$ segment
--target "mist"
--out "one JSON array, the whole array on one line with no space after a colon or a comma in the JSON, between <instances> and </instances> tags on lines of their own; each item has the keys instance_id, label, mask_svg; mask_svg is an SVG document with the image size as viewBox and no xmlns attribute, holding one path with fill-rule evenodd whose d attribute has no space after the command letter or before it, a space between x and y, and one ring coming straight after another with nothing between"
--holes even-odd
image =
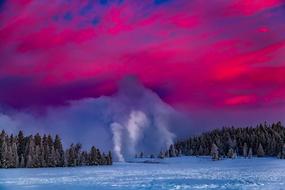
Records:
<instances>
[{"instance_id":1,"label":"mist","mask_svg":"<svg viewBox=\"0 0 285 190\"><path fill-rule=\"evenodd\" d=\"M168 148L174 141L177 136L177 134L182 127L181 119L182 115L160 99L158 95L151 90L146 88L134 77L128 77L120 81L118 90L113 96L104 96L97 98L87 98L75 101L70 101L67 106L49 107L44 115L38 115L31 112L19 111L14 110L13 112L0 114L0 127L10 133L18 133L19 130L23 130L25 134L45 133L58 134L62 137L65 148L73 142L78 142L82 143L84 148L89 148L93 145L106 151L112 149L116 160L122 161L142 151L148 154L155 153Z\"/></svg>"}]
</instances>

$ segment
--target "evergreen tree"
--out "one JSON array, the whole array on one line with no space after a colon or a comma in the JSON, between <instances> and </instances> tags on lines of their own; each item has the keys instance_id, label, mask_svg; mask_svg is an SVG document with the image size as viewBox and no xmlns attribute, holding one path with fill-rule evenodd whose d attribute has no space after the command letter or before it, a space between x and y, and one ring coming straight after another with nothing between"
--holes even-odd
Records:
<instances>
[{"instance_id":1,"label":"evergreen tree","mask_svg":"<svg viewBox=\"0 0 285 190\"><path fill-rule=\"evenodd\" d=\"M7 143L7 139L6 141L7 137L5 131L3 130L1 134L1 138L0 136L1 141L0 154L1 152L0 159L0 163L2 168L7 168L8 163L6 159L7 159L8 150Z\"/></svg>"},{"instance_id":2,"label":"evergreen tree","mask_svg":"<svg viewBox=\"0 0 285 190\"><path fill-rule=\"evenodd\" d=\"M88 155L86 151L82 151L80 155L79 165L81 166L85 166L88 165Z\"/></svg>"},{"instance_id":3,"label":"evergreen tree","mask_svg":"<svg viewBox=\"0 0 285 190\"><path fill-rule=\"evenodd\" d=\"M211 152L212 160L219 160L219 153L218 148L214 142L212 145Z\"/></svg>"},{"instance_id":4,"label":"evergreen tree","mask_svg":"<svg viewBox=\"0 0 285 190\"><path fill-rule=\"evenodd\" d=\"M170 145L169 154L170 157L176 157L177 156L175 147L173 146L175 145Z\"/></svg>"},{"instance_id":5,"label":"evergreen tree","mask_svg":"<svg viewBox=\"0 0 285 190\"><path fill-rule=\"evenodd\" d=\"M93 146L91 147L90 156L90 165L98 165L99 164L97 158L97 149Z\"/></svg>"},{"instance_id":6,"label":"evergreen tree","mask_svg":"<svg viewBox=\"0 0 285 190\"><path fill-rule=\"evenodd\" d=\"M252 152L252 148L250 146L248 153L248 158L252 158L253 153Z\"/></svg>"},{"instance_id":7,"label":"evergreen tree","mask_svg":"<svg viewBox=\"0 0 285 190\"><path fill-rule=\"evenodd\" d=\"M162 150L159 154L158 158L163 159L164 159L165 155Z\"/></svg>"},{"instance_id":8,"label":"evergreen tree","mask_svg":"<svg viewBox=\"0 0 285 190\"><path fill-rule=\"evenodd\" d=\"M112 154L110 150L108 153L108 165L112 165L113 161Z\"/></svg>"},{"instance_id":9,"label":"evergreen tree","mask_svg":"<svg viewBox=\"0 0 285 190\"><path fill-rule=\"evenodd\" d=\"M104 159L99 149L95 149L97 150L97 160L99 164L102 164L102 160L104 160Z\"/></svg>"},{"instance_id":10,"label":"evergreen tree","mask_svg":"<svg viewBox=\"0 0 285 190\"><path fill-rule=\"evenodd\" d=\"M40 145L35 145L35 149L33 157L35 158L33 158L34 166L35 167L37 168L42 166L41 156Z\"/></svg>"},{"instance_id":11,"label":"evergreen tree","mask_svg":"<svg viewBox=\"0 0 285 190\"><path fill-rule=\"evenodd\" d=\"M257 156L259 157L263 157L265 155L263 147L260 142L257 150Z\"/></svg>"},{"instance_id":12,"label":"evergreen tree","mask_svg":"<svg viewBox=\"0 0 285 190\"><path fill-rule=\"evenodd\" d=\"M198 151L198 155L202 156L204 153L203 147L200 145Z\"/></svg>"},{"instance_id":13,"label":"evergreen tree","mask_svg":"<svg viewBox=\"0 0 285 190\"><path fill-rule=\"evenodd\" d=\"M66 149L64 153L64 167L68 167L69 165L69 149ZM90 162L90 161L89 160L89 162Z\"/></svg>"},{"instance_id":14,"label":"evergreen tree","mask_svg":"<svg viewBox=\"0 0 285 190\"><path fill-rule=\"evenodd\" d=\"M247 143L244 143L243 148L243 155L245 159L247 156L248 150Z\"/></svg>"},{"instance_id":15,"label":"evergreen tree","mask_svg":"<svg viewBox=\"0 0 285 190\"><path fill-rule=\"evenodd\" d=\"M11 167L16 168L20 167L19 166L19 158L17 148L16 141L17 140L13 138L13 139L11 147L11 155L12 163Z\"/></svg>"},{"instance_id":16,"label":"evergreen tree","mask_svg":"<svg viewBox=\"0 0 285 190\"><path fill-rule=\"evenodd\" d=\"M188 153L187 151L188 155L192 156L193 154L193 149L190 149Z\"/></svg>"},{"instance_id":17,"label":"evergreen tree","mask_svg":"<svg viewBox=\"0 0 285 190\"><path fill-rule=\"evenodd\" d=\"M281 155L281 159L285 159L285 143L282 148Z\"/></svg>"},{"instance_id":18,"label":"evergreen tree","mask_svg":"<svg viewBox=\"0 0 285 190\"><path fill-rule=\"evenodd\" d=\"M40 134L38 132L34 137L34 143L36 146L40 146L42 141L41 138Z\"/></svg>"},{"instance_id":19,"label":"evergreen tree","mask_svg":"<svg viewBox=\"0 0 285 190\"><path fill-rule=\"evenodd\" d=\"M232 159L235 158L235 153L233 149L231 147L228 152L228 157Z\"/></svg>"},{"instance_id":20,"label":"evergreen tree","mask_svg":"<svg viewBox=\"0 0 285 190\"><path fill-rule=\"evenodd\" d=\"M68 157L67 164L69 166L74 166L72 167L76 166L76 161L75 148L73 144L71 144L70 148L68 150L68 154L67 159Z\"/></svg>"},{"instance_id":21,"label":"evergreen tree","mask_svg":"<svg viewBox=\"0 0 285 190\"><path fill-rule=\"evenodd\" d=\"M100 163L103 165L107 165L107 157L103 152L102 154L102 158L100 159Z\"/></svg>"},{"instance_id":22,"label":"evergreen tree","mask_svg":"<svg viewBox=\"0 0 285 190\"><path fill-rule=\"evenodd\" d=\"M165 153L165 157L168 158L169 156L169 151L168 149Z\"/></svg>"},{"instance_id":23,"label":"evergreen tree","mask_svg":"<svg viewBox=\"0 0 285 190\"><path fill-rule=\"evenodd\" d=\"M29 168L35 167L34 166L35 147L33 136L30 136L28 139L28 144L25 151L26 159L26 164L25 166Z\"/></svg>"},{"instance_id":24,"label":"evergreen tree","mask_svg":"<svg viewBox=\"0 0 285 190\"><path fill-rule=\"evenodd\" d=\"M23 168L25 167L25 160L23 154L21 154L20 159L20 166L18 167Z\"/></svg>"},{"instance_id":25,"label":"evergreen tree","mask_svg":"<svg viewBox=\"0 0 285 190\"><path fill-rule=\"evenodd\" d=\"M27 156L26 166L24 167L31 168L33 167L33 162L32 157L30 154L28 155Z\"/></svg>"},{"instance_id":26,"label":"evergreen tree","mask_svg":"<svg viewBox=\"0 0 285 190\"><path fill-rule=\"evenodd\" d=\"M6 161L6 167L8 168L12 168L13 166L13 162L14 160L12 154L12 149L11 144L8 138L7 140L7 146Z\"/></svg>"},{"instance_id":27,"label":"evergreen tree","mask_svg":"<svg viewBox=\"0 0 285 190\"><path fill-rule=\"evenodd\" d=\"M49 149L47 137L45 134L42 139L42 147L43 145L42 150L42 159L43 157L42 162L42 167L47 167L48 165Z\"/></svg>"},{"instance_id":28,"label":"evergreen tree","mask_svg":"<svg viewBox=\"0 0 285 190\"><path fill-rule=\"evenodd\" d=\"M48 134L47 139L47 150L46 155L47 153L46 159L47 157L46 163L48 167L55 167L56 163L54 162L56 161L55 158L55 153L53 140L50 134L49 136Z\"/></svg>"},{"instance_id":29,"label":"evergreen tree","mask_svg":"<svg viewBox=\"0 0 285 190\"><path fill-rule=\"evenodd\" d=\"M56 156L56 161L57 165L55 165L61 167L64 166L64 152L60 137L58 136L60 135L56 135L54 145Z\"/></svg>"},{"instance_id":30,"label":"evergreen tree","mask_svg":"<svg viewBox=\"0 0 285 190\"><path fill-rule=\"evenodd\" d=\"M78 143L77 143L75 146L75 163L78 167L80 160L81 151L82 145Z\"/></svg>"},{"instance_id":31,"label":"evergreen tree","mask_svg":"<svg viewBox=\"0 0 285 190\"><path fill-rule=\"evenodd\" d=\"M191 155L195 156L200 155L211 155L211 149L213 142L217 147L219 152L219 156L223 157L230 153L230 157L239 155L243 155L245 157L250 157L254 155L265 156L277 156L277 154L280 159L283 155L282 151L285 140L285 129L280 122L270 125L267 123L260 124L255 127L236 128L234 127L225 127L221 129L216 129L209 132L204 133L198 136L195 136L183 141L179 141L175 143L174 148L171 147L167 152L170 156L178 153L177 150L181 150L183 155ZM250 151L248 147L251 147L251 155L248 155ZM261 143L262 147L259 147Z\"/></svg>"},{"instance_id":32,"label":"evergreen tree","mask_svg":"<svg viewBox=\"0 0 285 190\"><path fill-rule=\"evenodd\" d=\"M17 138L17 147L18 145L17 149L18 155L24 155L25 151L25 140L24 135L22 131L19 131Z\"/></svg>"},{"instance_id":33,"label":"evergreen tree","mask_svg":"<svg viewBox=\"0 0 285 190\"><path fill-rule=\"evenodd\" d=\"M88 154L86 151L81 151L81 144L71 145L70 148L64 151L61 141L60 137L56 134L54 142L51 135L40 137L42 136L38 133L34 136L25 137L21 130L16 137L12 135L8 136L4 130L0 135L0 168L15 168L19 167L23 168L25 167L29 168L48 167L78 166L97 165L112 165L112 155L110 151L108 154L102 153L97 149L93 146Z\"/></svg>"}]
</instances>

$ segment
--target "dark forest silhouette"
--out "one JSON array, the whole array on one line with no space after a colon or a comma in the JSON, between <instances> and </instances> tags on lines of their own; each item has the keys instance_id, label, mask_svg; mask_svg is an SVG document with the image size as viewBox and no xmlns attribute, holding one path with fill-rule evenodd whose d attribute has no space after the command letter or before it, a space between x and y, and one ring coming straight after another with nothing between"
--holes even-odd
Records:
<instances>
[{"instance_id":1,"label":"dark forest silhouette","mask_svg":"<svg viewBox=\"0 0 285 190\"><path fill-rule=\"evenodd\" d=\"M285 159L285 129L280 122L269 125L267 123L261 124L255 127L238 128L232 127L212 130L211 132L207 132L200 135L189 138L185 140L178 141L173 145L170 146L169 150L165 151L161 151L158 157L160 158L169 157L174 157L182 155L191 156L212 156L212 160L218 160L224 158L230 158L235 159L238 155L246 158L251 158L252 156L263 157L265 156L270 157L277 157L281 159Z\"/></svg>"},{"instance_id":2,"label":"dark forest silhouette","mask_svg":"<svg viewBox=\"0 0 285 190\"><path fill-rule=\"evenodd\" d=\"M110 151L107 155L103 153L98 149L93 146L89 151L82 151L81 148L82 148L81 144L71 144L68 149L64 150L62 144L60 137L56 134L54 141L51 135L43 135L37 134L34 136L25 136L21 130L16 136L6 134L3 130L0 136L0 168L29 168L52 167L65 167L84 166L107 165L112 165L112 156Z\"/></svg>"}]
</instances>

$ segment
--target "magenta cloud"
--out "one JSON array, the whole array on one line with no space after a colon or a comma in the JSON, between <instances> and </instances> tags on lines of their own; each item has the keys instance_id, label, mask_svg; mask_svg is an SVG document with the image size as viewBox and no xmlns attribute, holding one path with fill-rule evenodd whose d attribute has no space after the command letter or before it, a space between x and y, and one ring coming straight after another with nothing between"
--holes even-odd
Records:
<instances>
[{"instance_id":1,"label":"magenta cloud","mask_svg":"<svg viewBox=\"0 0 285 190\"><path fill-rule=\"evenodd\" d=\"M69 101L114 94L118 90L117 82L130 75L135 75L146 87L151 89L177 110L201 117L200 113L212 111L216 117L221 117L225 111L233 114L249 110L255 113L254 118L275 120L275 115L283 111L285 104L285 62L285 45L284 2L280 0L262 0L258 1L234 0L211 1L187 0L176 1L172 0L153 0L139 1L117 0L88 0L78 1L58 0L51 2L44 0L1 0L0 8L0 105L21 109L33 109L40 112L48 107L67 105Z\"/></svg>"}]
</instances>

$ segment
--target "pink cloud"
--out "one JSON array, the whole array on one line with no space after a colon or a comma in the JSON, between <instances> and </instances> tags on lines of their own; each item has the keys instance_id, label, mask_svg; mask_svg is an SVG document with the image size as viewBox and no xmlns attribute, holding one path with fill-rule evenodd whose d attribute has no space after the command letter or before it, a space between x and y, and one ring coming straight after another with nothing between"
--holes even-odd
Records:
<instances>
[{"instance_id":1,"label":"pink cloud","mask_svg":"<svg viewBox=\"0 0 285 190\"><path fill-rule=\"evenodd\" d=\"M278 20L270 17L265 12L282 5L280 1L232 1L217 3L202 4L197 1L170 1L171 4L153 5L151 1L145 2L114 4L103 6L97 4L91 7L88 14L80 14L81 8L89 5L87 1L67 3L60 1L53 4L49 4L31 1L7 1L6 11L0 13L1 22L0 29L0 76L5 79L18 77L28 79L25 83L18 83L15 88L9 87L3 83L2 88L7 89L0 98L0 102L7 102L15 106L20 105L47 104L59 104L67 100L109 94L116 90L116 82L128 75L136 75L146 86L158 91L163 91L163 99L175 107L183 107L188 110L199 108L225 109L238 107L259 105L262 100L268 99L272 102L280 102L285 96L281 88L284 83L284 58L285 52L282 19ZM27 88L30 92L24 92L27 99L15 100L13 94L22 94ZM227 7L231 7L231 16L223 14ZM65 13L70 13L70 18L64 19ZM60 93L60 99L52 94ZM35 89L39 89L46 93L40 93ZM282 17L281 13L275 11L278 16ZM258 12L261 16L253 17ZM242 12L243 18L238 14ZM96 22L92 23L95 18Z\"/></svg>"},{"instance_id":2,"label":"pink cloud","mask_svg":"<svg viewBox=\"0 0 285 190\"><path fill-rule=\"evenodd\" d=\"M230 106L233 105L233 106L237 105L241 105L245 104L254 103L256 99L252 96L247 95L243 95L241 96L237 96L229 98L225 100L225 104L230 105Z\"/></svg>"},{"instance_id":3,"label":"pink cloud","mask_svg":"<svg viewBox=\"0 0 285 190\"><path fill-rule=\"evenodd\" d=\"M229 7L230 7L230 10L228 11L230 14L230 11L234 13L236 11L238 11L247 16L252 15L267 9L278 6L283 2L280 0L251 0L253 1L247 0L235 0L237 1L232 1L232 2Z\"/></svg>"}]
</instances>

